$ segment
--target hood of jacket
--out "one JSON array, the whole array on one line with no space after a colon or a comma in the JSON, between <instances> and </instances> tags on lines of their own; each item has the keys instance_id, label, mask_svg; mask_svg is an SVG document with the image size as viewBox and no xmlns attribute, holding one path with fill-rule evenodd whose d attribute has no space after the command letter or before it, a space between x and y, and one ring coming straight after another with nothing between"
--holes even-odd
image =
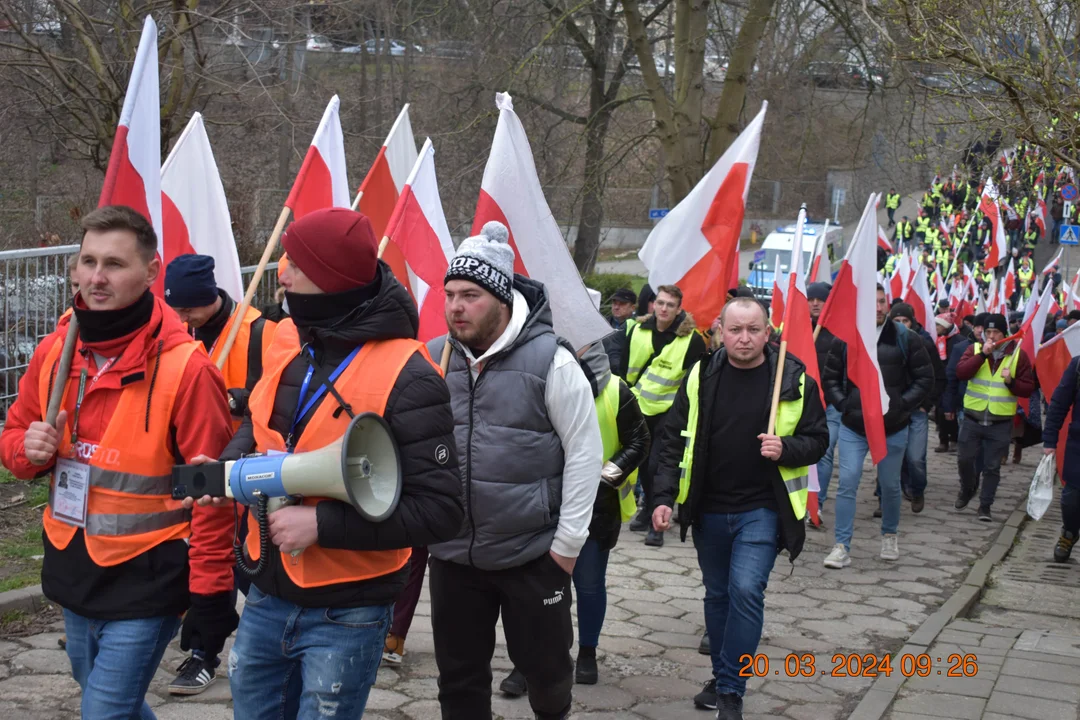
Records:
<instances>
[{"instance_id":1,"label":"hood of jacket","mask_svg":"<svg viewBox=\"0 0 1080 720\"><path fill-rule=\"evenodd\" d=\"M529 310L516 335L505 346L489 355L485 354L479 358L485 364L489 364L500 357L505 356L535 337L548 333L554 333L552 315L547 288L541 283L520 275L515 275L513 282L513 290L521 294L527 305ZM467 358L473 357L471 351L467 351L459 341L451 337L450 341L457 351ZM512 324L517 319L512 319Z\"/></svg>"},{"instance_id":2,"label":"hood of jacket","mask_svg":"<svg viewBox=\"0 0 1080 720\"><path fill-rule=\"evenodd\" d=\"M416 306L408 292L395 277L387 264L380 260L373 283L378 283L378 293L369 300L343 313L337 321L327 327L305 327L297 324L297 330L302 345L310 342L317 355L323 349L330 355L336 355L335 349L347 348L346 353L361 343L371 340L416 338L419 322Z\"/></svg>"},{"instance_id":3,"label":"hood of jacket","mask_svg":"<svg viewBox=\"0 0 1080 720\"><path fill-rule=\"evenodd\" d=\"M681 337L689 335L696 329L696 325L691 314L683 309L666 332L670 332L674 330L676 336ZM655 314L650 314L641 318L639 324L643 327L656 332L660 332L657 327Z\"/></svg>"},{"instance_id":4,"label":"hood of jacket","mask_svg":"<svg viewBox=\"0 0 1080 720\"><path fill-rule=\"evenodd\" d=\"M594 398L598 397L601 389L605 388L611 377L611 371L609 358L602 344L598 342L590 345L580 359L580 363L592 388Z\"/></svg>"}]
</instances>

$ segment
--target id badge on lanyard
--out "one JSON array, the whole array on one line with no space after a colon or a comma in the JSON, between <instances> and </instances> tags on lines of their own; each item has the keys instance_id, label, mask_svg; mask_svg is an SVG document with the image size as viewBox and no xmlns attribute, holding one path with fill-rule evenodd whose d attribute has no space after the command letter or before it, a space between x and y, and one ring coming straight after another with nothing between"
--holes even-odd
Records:
<instances>
[{"instance_id":1,"label":"id badge on lanyard","mask_svg":"<svg viewBox=\"0 0 1080 720\"><path fill-rule=\"evenodd\" d=\"M78 390L70 440L71 458L57 458L53 472L54 481L51 502L52 515L57 519L79 528L85 528L86 522L91 469L89 465L78 460L76 453L78 438L78 427L82 404L87 388L87 372L85 368L80 373ZM98 380L111 366L116 358L110 358L99 370L90 382L91 389Z\"/></svg>"}]
</instances>

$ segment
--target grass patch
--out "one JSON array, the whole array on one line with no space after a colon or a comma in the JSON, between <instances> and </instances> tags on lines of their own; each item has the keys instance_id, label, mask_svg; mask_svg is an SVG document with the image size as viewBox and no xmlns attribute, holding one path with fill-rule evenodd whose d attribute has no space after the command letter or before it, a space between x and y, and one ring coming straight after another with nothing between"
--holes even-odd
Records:
<instances>
[{"instance_id":1,"label":"grass patch","mask_svg":"<svg viewBox=\"0 0 1080 720\"><path fill-rule=\"evenodd\" d=\"M19 480L5 468L0 467L0 484L5 484L10 483L19 482Z\"/></svg>"},{"instance_id":2,"label":"grass patch","mask_svg":"<svg viewBox=\"0 0 1080 720\"><path fill-rule=\"evenodd\" d=\"M36 524L25 529L22 534L8 539L0 543L0 557L7 559L18 559L29 560L34 556L43 554L42 528Z\"/></svg>"},{"instance_id":3,"label":"grass patch","mask_svg":"<svg viewBox=\"0 0 1080 720\"><path fill-rule=\"evenodd\" d=\"M36 569L25 570L7 577L0 581L0 592L19 589L39 584L41 581L41 573L40 566ZM0 626L5 623L0 618Z\"/></svg>"},{"instance_id":4,"label":"grass patch","mask_svg":"<svg viewBox=\"0 0 1080 720\"><path fill-rule=\"evenodd\" d=\"M31 508L34 508L47 503L49 495L49 484L47 480L43 480L34 483L30 491L28 502Z\"/></svg>"}]
</instances>

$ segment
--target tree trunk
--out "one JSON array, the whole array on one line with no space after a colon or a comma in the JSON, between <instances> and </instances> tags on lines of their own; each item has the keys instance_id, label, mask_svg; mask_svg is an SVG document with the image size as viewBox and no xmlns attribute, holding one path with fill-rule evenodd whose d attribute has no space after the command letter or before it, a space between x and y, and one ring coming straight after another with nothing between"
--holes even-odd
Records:
<instances>
[{"instance_id":1,"label":"tree trunk","mask_svg":"<svg viewBox=\"0 0 1080 720\"><path fill-rule=\"evenodd\" d=\"M294 37L295 25L295 15L290 11L288 23L288 33L281 45L284 56L284 64L283 75L285 92L281 103L281 107L283 115L279 140L278 153L277 188L282 189L290 187L291 174L290 169L290 163L292 152L292 119L291 115L293 95L294 56L296 51L292 41Z\"/></svg>"},{"instance_id":2,"label":"tree trunk","mask_svg":"<svg viewBox=\"0 0 1080 720\"><path fill-rule=\"evenodd\" d=\"M738 135L741 130L737 122L744 105L749 78L752 73L761 39L768 24L775 0L750 0L749 10L740 28L728 66L718 107L708 145L707 160L708 166L714 164Z\"/></svg>"},{"instance_id":3,"label":"tree trunk","mask_svg":"<svg viewBox=\"0 0 1080 720\"><path fill-rule=\"evenodd\" d=\"M601 240L600 233L604 218L603 198L606 181L604 167L604 147L610 113L603 110L591 118L591 122L586 131L586 146L584 168L584 183L581 208L577 234L574 247L574 262L582 275L593 272Z\"/></svg>"}]
</instances>

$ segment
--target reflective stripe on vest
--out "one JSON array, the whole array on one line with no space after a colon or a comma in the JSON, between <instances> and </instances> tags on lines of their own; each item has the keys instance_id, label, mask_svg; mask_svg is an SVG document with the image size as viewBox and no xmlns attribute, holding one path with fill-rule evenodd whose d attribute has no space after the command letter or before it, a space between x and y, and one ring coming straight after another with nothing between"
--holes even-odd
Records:
<instances>
[{"instance_id":1,"label":"reflective stripe on vest","mask_svg":"<svg viewBox=\"0 0 1080 720\"><path fill-rule=\"evenodd\" d=\"M653 331L638 325L631 337L626 383L633 385L632 390L638 399L641 412L647 416L654 416L669 410L685 373L683 369L686 353L689 347L692 335L678 336L664 348L659 355L653 356Z\"/></svg>"},{"instance_id":2,"label":"reflective stripe on vest","mask_svg":"<svg viewBox=\"0 0 1080 720\"><path fill-rule=\"evenodd\" d=\"M680 464L680 484L677 503L684 503L688 497L692 475L696 437L699 426L700 378L701 361L691 368L687 383L687 395L689 403L687 426L681 430L681 436L685 438L685 444L683 458ZM809 475L809 466L795 467L778 466L790 502L796 518L800 520L805 516L808 497ZM781 437L793 435L801 418L805 393L805 373L799 380L799 400L779 401L776 423L776 435Z\"/></svg>"},{"instance_id":3,"label":"reflective stripe on vest","mask_svg":"<svg viewBox=\"0 0 1080 720\"><path fill-rule=\"evenodd\" d=\"M1016 413L1017 399L1009 389L1002 377L1002 371L1007 365L1014 378L1021 351L1018 346L1009 359L1002 361L995 372L991 374L989 361L985 359L975 376L967 381L967 388L964 398L964 407L966 411L977 412L989 411L992 415L1010 417ZM982 344L976 343L973 350L974 355L981 351Z\"/></svg>"},{"instance_id":4,"label":"reflective stripe on vest","mask_svg":"<svg viewBox=\"0 0 1080 720\"><path fill-rule=\"evenodd\" d=\"M622 381L613 374L595 401L603 447L603 456L605 463L622 448L618 434L617 418L618 414L620 385ZM632 493L632 487L637 481L638 470L636 468L618 488L621 518L624 523L632 518L637 509L635 499Z\"/></svg>"},{"instance_id":5,"label":"reflective stripe on vest","mask_svg":"<svg viewBox=\"0 0 1080 720\"><path fill-rule=\"evenodd\" d=\"M383 416L388 397L401 371L410 358L417 353L430 363L430 358L424 345L412 339L368 341L335 382L335 387L355 415L371 411ZM412 552L408 548L382 551L361 551L329 549L314 545L308 547L296 558L282 554L281 563L289 578L299 587L308 588L360 581L389 574L405 566ZM297 329L290 318L277 325L272 343L265 357L264 373L252 393L248 403L258 452L285 451L285 439L269 425L282 373L301 351ZM332 395L326 394L303 429L295 448L296 453L316 450L336 442L342 437L350 421L348 413L338 412L338 403ZM259 555L258 526L251 512L246 546L248 558L257 562ZM303 505L313 507L326 498L303 497Z\"/></svg>"},{"instance_id":6,"label":"reflective stripe on vest","mask_svg":"<svg viewBox=\"0 0 1080 720\"><path fill-rule=\"evenodd\" d=\"M75 458L89 465L89 486L84 534L88 555L96 565L106 567L119 565L165 542L190 536L189 513L171 498L171 474L174 458L171 424L174 403L187 364L192 354L199 351L202 345L192 340L150 357L143 379L107 392L119 392L120 396L103 436L100 440L80 439L80 448L90 448L89 455ZM51 509L54 487L50 480L50 505L43 517L44 528L52 545L61 550L66 548L77 531L76 527L53 517ZM45 356L39 379L39 398L43 411L47 407L51 373L62 349L62 338L58 338ZM68 426L62 431L58 457L73 457ZM78 381L69 376L63 402L77 389Z\"/></svg>"}]
</instances>

